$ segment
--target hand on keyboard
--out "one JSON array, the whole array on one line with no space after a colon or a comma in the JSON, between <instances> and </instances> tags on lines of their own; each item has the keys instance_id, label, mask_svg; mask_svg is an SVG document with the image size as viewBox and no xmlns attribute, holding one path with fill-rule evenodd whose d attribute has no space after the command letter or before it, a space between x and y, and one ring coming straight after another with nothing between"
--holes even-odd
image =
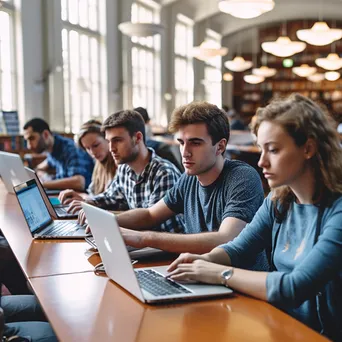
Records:
<instances>
[{"instance_id":1,"label":"hand on keyboard","mask_svg":"<svg viewBox=\"0 0 342 342\"><path fill-rule=\"evenodd\" d=\"M70 213L74 214L78 213L81 209L82 211L82 204L81 206L82 201L76 200L75 200L71 202L67 210L69 214Z\"/></svg>"},{"instance_id":2,"label":"hand on keyboard","mask_svg":"<svg viewBox=\"0 0 342 342\"><path fill-rule=\"evenodd\" d=\"M83 200L81 196L75 191L70 189L68 189L61 192L58 197L59 201L63 204L69 204L74 200L78 200L82 201Z\"/></svg>"}]
</instances>

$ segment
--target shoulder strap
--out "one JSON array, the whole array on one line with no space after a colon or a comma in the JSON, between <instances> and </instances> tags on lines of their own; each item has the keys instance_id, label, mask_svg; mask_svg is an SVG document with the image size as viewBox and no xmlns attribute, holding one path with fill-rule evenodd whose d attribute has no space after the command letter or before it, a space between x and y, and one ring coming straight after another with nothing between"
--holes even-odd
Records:
<instances>
[{"instance_id":1,"label":"shoulder strap","mask_svg":"<svg viewBox=\"0 0 342 342\"><path fill-rule=\"evenodd\" d=\"M314 246L318 240L318 238L321 233L321 226L322 218L324 211L324 206L320 205L319 208L317 219L315 235L314 240Z\"/></svg>"},{"instance_id":2,"label":"shoulder strap","mask_svg":"<svg viewBox=\"0 0 342 342\"><path fill-rule=\"evenodd\" d=\"M269 256L269 259L270 271L275 271L277 270L274 264L274 256L276 245L281 225L281 221L280 223L276 218L273 225L272 234L272 239L271 252ZM273 233L274 231L274 235Z\"/></svg>"}]
</instances>

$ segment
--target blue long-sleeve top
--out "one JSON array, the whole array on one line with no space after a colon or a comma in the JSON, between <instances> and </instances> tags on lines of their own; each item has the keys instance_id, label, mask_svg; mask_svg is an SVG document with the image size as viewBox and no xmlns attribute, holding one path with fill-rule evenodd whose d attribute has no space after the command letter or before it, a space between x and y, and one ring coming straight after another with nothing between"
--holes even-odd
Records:
<instances>
[{"instance_id":1,"label":"blue long-sleeve top","mask_svg":"<svg viewBox=\"0 0 342 342\"><path fill-rule=\"evenodd\" d=\"M342 201L342 196L338 197L331 206L324 209L320 229L320 234L316 245L314 243L318 214L318 207L314 205L301 204L293 203L286 217L281 223L277 239L274 239L277 225L275 223L274 206L270 194L259 209L254 218L232 242L219 246L225 250L229 256L234 267L241 267L248 258L265 248L272 247L275 271L269 273L266 280L267 301L280 308L318 331L323 331L329 336L335 339L342 337ZM275 246L271 246L273 241Z\"/></svg>"}]
</instances>

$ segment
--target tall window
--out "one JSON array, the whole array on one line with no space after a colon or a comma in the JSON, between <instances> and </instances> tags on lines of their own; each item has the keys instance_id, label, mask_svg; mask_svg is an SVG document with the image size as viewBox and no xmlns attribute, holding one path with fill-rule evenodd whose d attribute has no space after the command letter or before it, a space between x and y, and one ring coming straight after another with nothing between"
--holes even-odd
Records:
<instances>
[{"instance_id":1,"label":"tall window","mask_svg":"<svg viewBox=\"0 0 342 342\"><path fill-rule=\"evenodd\" d=\"M162 118L160 117L161 107L161 81L160 58L160 34L152 37L132 37L132 82L133 86L132 90L133 94L132 102L134 107L145 107L149 113L152 120L156 123L161 123ZM142 1L138 1L132 4L132 9L131 18L132 22L142 22L159 23L160 21L159 11L155 8L149 6Z\"/></svg>"},{"instance_id":2,"label":"tall window","mask_svg":"<svg viewBox=\"0 0 342 342\"><path fill-rule=\"evenodd\" d=\"M191 20L179 14L177 16L177 21L175 27L175 39L174 43L175 51L175 88L176 92L175 99L175 107L189 103L193 100L194 83L193 82L194 78L191 51L193 44L193 25Z\"/></svg>"},{"instance_id":3,"label":"tall window","mask_svg":"<svg viewBox=\"0 0 342 342\"><path fill-rule=\"evenodd\" d=\"M222 103L222 77L221 73L222 61L222 57L218 56L210 59L206 61L204 71L204 75L205 97L206 101L216 105L221 109ZM208 29L207 34L206 40L221 44L221 39L220 35L213 31Z\"/></svg>"},{"instance_id":4,"label":"tall window","mask_svg":"<svg viewBox=\"0 0 342 342\"><path fill-rule=\"evenodd\" d=\"M64 85L64 100L65 130L70 131L77 132L82 123L91 118L97 118L101 120L103 116L107 116L106 56L105 51L105 0L61 0L62 36L63 71Z\"/></svg>"},{"instance_id":5,"label":"tall window","mask_svg":"<svg viewBox=\"0 0 342 342\"><path fill-rule=\"evenodd\" d=\"M13 1L4 1L0 9L0 110L17 110L17 99L16 95L17 93L16 70L14 43L13 21L14 11Z\"/></svg>"}]
</instances>

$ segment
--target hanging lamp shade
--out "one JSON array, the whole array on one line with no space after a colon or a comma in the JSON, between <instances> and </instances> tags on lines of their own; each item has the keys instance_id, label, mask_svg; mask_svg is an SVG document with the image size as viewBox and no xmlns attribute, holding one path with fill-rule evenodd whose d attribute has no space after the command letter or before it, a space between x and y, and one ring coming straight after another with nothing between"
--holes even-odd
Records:
<instances>
[{"instance_id":1,"label":"hanging lamp shade","mask_svg":"<svg viewBox=\"0 0 342 342\"><path fill-rule=\"evenodd\" d=\"M297 41L291 41L289 37L285 36L280 36L276 41L272 42L264 42L260 45L264 51L272 54L279 57L288 57L300 52L301 52L305 49L306 45L305 43Z\"/></svg>"},{"instance_id":2,"label":"hanging lamp shade","mask_svg":"<svg viewBox=\"0 0 342 342\"><path fill-rule=\"evenodd\" d=\"M125 35L132 37L134 36L139 37L145 37L152 36L156 34L161 34L164 30L164 26L160 25L161 24L149 23L138 23L128 22L124 22L120 24L119 23L118 27L121 32Z\"/></svg>"},{"instance_id":3,"label":"hanging lamp shade","mask_svg":"<svg viewBox=\"0 0 342 342\"><path fill-rule=\"evenodd\" d=\"M233 75L231 73L227 72L223 74L223 80L229 82L233 80Z\"/></svg>"},{"instance_id":4,"label":"hanging lamp shade","mask_svg":"<svg viewBox=\"0 0 342 342\"><path fill-rule=\"evenodd\" d=\"M266 78L274 76L276 74L277 70L273 68L269 68L266 66L262 66L259 68L253 68L251 73L257 76L261 76Z\"/></svg>"},{"instance_id":5,"label":"hanging lamp shade","mask_svg":"<svg viewBox=\"0 0 342 342\"><path fill-rule=\"evenodd\" d=\"M315 61L315 62L318 66L323 68L327 70L331 70L334 71L339 69L342 68L342 58L341 58L335 53L331 53L325 58L317 58Z\"/></svg>"},{"instance_id":6,"label":"hanging lamp shade","mask_svg":"<svg viewBox=\"0 0 342 342\"><path fill-rule=\"evenodd\" d=\"M247 19L258 17L264 13L271 11L274 7L274 0L223 0L218 3L219 10L223 12L231 15L238 18Z\"/></svg>"},{"instance_id":7,"label":"hanging lamp shade","mask_svg":"<svg viewBox=\"0 0 342 342\"><path fill-rule=\"evenodd\" d=\"M325 79L325 75L322 73L315 73L315 74L308 76L307 79L312 82L320 82L324 80Z\"/></svg>"},{"instance_id":8,"label":"hanging lamp shade","mask_svg":"<svg viewBox=\"0 0 342 342\"><path fill-rule=\"evenodd\" d=\"M327 45L333 42L342 38L342 29L330 29L326 22L316 22L311 29L303 29L296 32L298 38L312 45L321 46Z\"/></svg>"},{"instance_id":9,"label":"hanging lamp shade","mask_svg":"<svg viewBox=\"0 0 342 342\"><path fill-rule=\"evenodd\" d=\"M204 40L200 45L200 46L193 47L192 52L193 57L203 61L219 56L225 56L228 52L228 48L222 47L217 43L211 40Z\"/></svg>"},{"instance_id":10,"label":"hanging lamp shade","mask_svg":"<svg viewBox=\"0 0 342 342\"><path fill-rule=\"evenodd\" d=\"M233 60L227 61L224 64L225 67L232 71L237 72L241 72L246 70L252 67L253 65L254 64L250 61L246 61L242 56L236 56Z\"/></svg>"},{"instance_id":11,"label":"hanging lamp shade","mask_svg":"<svg viewBox=\"0 0 342 342\"><path fill-rule=\"evenodd\" d=\"M335 71L328 71L330 72L325 72L325 74L324 75L326 80L331 81L335 81L341 77L339 76L341 76L339 72Z\"/></svg>"},{"instance_id":12,"label":"hanging lamp shade","mask_svg":"<svg viewBox=\"0 0 342 342\"><path fill-rule=\"evenodd\" d=\"M312 75L317 72L317 68L315 67L311 67L307 64L302 64L301 66L292 68L292 71L297 75L301 77L307 77L311 75Z\"/></svg>"},{"instance_id":13,"label":"hanging lamp shade","mask_svg":"<svg viewBox=\"0 0 342 342\"><path fill-rule=\"evenodd\" d=\"M248 74L250 75L246 75L243 77L245 82L252 84L258 84L264 81L265 79L264 77L255 75L253 74Z\"/></svg>"}]
</instances>

